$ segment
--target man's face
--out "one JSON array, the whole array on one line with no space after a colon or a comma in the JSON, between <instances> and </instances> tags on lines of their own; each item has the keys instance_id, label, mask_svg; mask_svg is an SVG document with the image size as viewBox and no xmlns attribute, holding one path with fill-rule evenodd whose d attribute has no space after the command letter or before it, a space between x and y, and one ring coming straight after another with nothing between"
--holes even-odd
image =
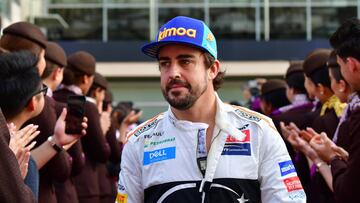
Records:
<instances>
[{"instance_id":1,"label":"man's face","mask_svg":"<svg viewBox=\"0 0 360 203\"><path fill-rule=\"evenodd\" d=\"M209 69L205 66L204 61L205 59L202 51L182 45L167 45L161 49L158 58L160 74L161 74L161 89L165 98L171 106L179 110L186 110L193 106L198 99L208 89L208 85L213 81L208 76Z\"/></svg>"}]
</instances>

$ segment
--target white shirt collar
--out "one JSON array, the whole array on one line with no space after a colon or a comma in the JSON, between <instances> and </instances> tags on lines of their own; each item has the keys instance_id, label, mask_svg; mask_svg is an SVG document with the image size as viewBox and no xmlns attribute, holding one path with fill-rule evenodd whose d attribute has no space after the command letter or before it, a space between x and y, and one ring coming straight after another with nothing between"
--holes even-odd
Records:
<instances>
[{"instance_id":1,"label":"white shirt collar","mask_svg":"<svg viewBox=\"0 0 360 203\"><path fill-rule=\"evenodd\" d=\"M80 89L81 88L75 85L67 85L69 86L65 85L61 85L60 89L66 89L73 92L78 95L83 95L82 90Z\"/></svg>"}]
</instances>

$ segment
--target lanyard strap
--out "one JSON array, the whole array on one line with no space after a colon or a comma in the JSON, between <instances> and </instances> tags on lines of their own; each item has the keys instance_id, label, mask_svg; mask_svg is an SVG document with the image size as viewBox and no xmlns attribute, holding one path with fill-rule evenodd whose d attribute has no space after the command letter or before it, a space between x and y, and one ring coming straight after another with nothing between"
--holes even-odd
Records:
<instances>
[{"instance_id":1,"label":"lanyard strap","mask_svg":"<svg viewBox=\"0 0 360 203\"><path fill-rule=\"evenodd\" d=\"M206 129L199 129L198 132L198 136L197 153L197 162L199 169L201 172L204 177L205 175L206 168L207 162L207 156L206 141Z\"/></svg>"}]
</instances>

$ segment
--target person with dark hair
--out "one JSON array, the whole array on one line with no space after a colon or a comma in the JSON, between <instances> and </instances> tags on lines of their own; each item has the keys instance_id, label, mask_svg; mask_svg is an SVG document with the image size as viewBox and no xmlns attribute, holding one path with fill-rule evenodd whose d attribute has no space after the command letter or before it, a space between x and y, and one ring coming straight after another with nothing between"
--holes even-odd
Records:
<instances>
[{"instance_id":1,"label":"person with dark hair","mask_svg":"<svg viewBox=\"0 0 360 203\"><path fill-rule=\"evenodd\" d=\"M108 111L103 111L103 102L105 98L105 93L108 89L108 83L105 77L104 77L99 73L95 72L94 80L89 90L87 100L93 103L98 107L100 115L100 121L103 132L104 132L107 143L110 147L110 155L108 160L104 163L98 163L97 173L99 182L100 202L107 203L113 203L115 200L117 192L116 187L116 181L110 178L106 165L111 161L112 164L119 164L121 156L121 149L119 144L116 138L116 129L115 124L111 123L110 112L108 108Z\"/></svg>"},{"instance_id":2,"label":"person with dark hair","mask_svg":"<svg viewBox=\"0 0 360 203\"><path fill-rule=\"evenodd\" d=\"M336 96L340 99L340 101L344 103L349 101L348 100L349 96L352 92L350 85L348 84L342 75L339 64L337 62L336 50L333 50L330 55L327 65L329 69L329 75L331 82L331 88Z\"/></svg>"},{"instance_id":3,"label":"person with dark hair","mask_svg":"<svg viewBox=\"0 0 360 203\"><path fill-rule=\"evenodd\" d=\"M305 127L312 127L311 131L320 132L324 132L329 136L330 140L334 135L338 123L346 104L340 102L339 98L333 93L329 76L329 70L327 66L331 51L327 49L316 49L308 55L304 61L303 67L305 75L305 84L313 90L314 96L318 99L322 106L305 116L308 122L305 125ZM310 171L310 176L311 180L310 183L309 202L334 202L334 197L332 192L331 181L324 174L328 173L326 168L322 167L323 161L311 148L305 140L311 139L311 137L298 137L304 133L299 131L297 126L295 126L295 130L298 134L297 142L291 142L293 136L287 136L288 141L292 143L293 147L306 155L309 161Z\"/></svg>"},{"instance_id":4,"label":"person with dark hair","mask_svg":"<svg viewBox=\"0 0 360 203\"><path fill-rule=\"evenodd\" d=\"M70 171L67 153L63 150L56 154L50 153L44 153L39 146L46 142L50 135L54 133L54 128L57 117L59 117L64 106L57 107L56 103L50 97L46 96L44 102L44 107L40 114L26 122L25 125L32 123L33 124L38 124L40 133L35 140L37 142L34 149L32 151L32 159L34 157L35 169L31 174L37 174L37 170L40 169L39 202L56 202L56 198L52 181L53 179L64 180L69 175ZM36 55L39 60L37 66L39 75L41 76L46 68L45 57L45 49L49 50L48 56L53 55L50 58L54 59L57 63L64 61L65 53L61 50L57 52L60 49L56 49L52 43L48 43L45 36L38 26L25 22L19 22L10 25L4 29L3 34L0 40L0 46L10 51L25 50L29 51ZM55 84L60 82L58 81L54 82L48 79L45 83L50 84L52 89ZM62 73L58 73L56 80L62 79ZM34 177L32 182L38 182L37 177ZM50 71L47 71L45 76L48 77ZM59 173L59 168L62 173ZM51 47L47 47L48 44ZM28 167L31 169L34 167Z\"/></svg>"},{"instance_id":5,"label":"person with dark hair","mask_svg":"<svg viewBox=\"0 0 360 203\"><path fill-rule=\"evenodd\" d=\"M219 89L224 74L221 70L217 55L216 39L206 24L199 20L183 16L179 16L172 19L160 28L156 41L145 45L142 49L143 53L158 60L158 66L160 73L160 85L164 97L169 104L168 110L147 121L128 134L122 157L120 177L118 185L118 191L117 202L130 202L134 203L147 202L282 202L306 202L306 197L292 164L284 143L275 128L271 120L267 117L242 107L235 107L223 103L215 91Z\"/></svg>"},{"instance_id":6,"label":"person with dark hair","mask_svg":"<svg viewBox=\"0 0 360 203\"><path fill-rule=\"evenodd\" d=\"M45 51L47 39L40 29L40 28L33 24L26 22L18 22L8 26L8 27L4 28L2 32L3 34L0 39L0 47L7 50L11 52L25 50L29 51L38 57L39 61L38 71L41 76L45 68Z\"/></svg>"},{"instance_id":7,"label":"person with dark hair","mask_svg":"<svg viewBox=\"0 0 360 203\"><path fill-rule=\"evenodd\" d=\"M280 130L279 122L282 121L288 124L291 122L293 122L302 129L304 126L305 120L303 116L299 116L310 112L313 107L313 103L309 101L307 91L304 85L305 79L303 70L302 66L302 62L291 62L289 67L286 72L285 76L285 80L287 85L286 91L286 95L291 104L283 107L279 108L280 114L273 117L274 122L278 129Z\"/></svg>"},{"instance_id":8,"label":"person with dark hair","mask_svg":"<svg viewBox=\"0 0 360 203\"><path fill-rule=\"evenodd\" d=\"M355 93L350 96L348 105L343 116L344 120L339 128L338 137L335 145L324 133L319 134L313 133L314 136L310 142L311 145L323 160L331 166L331 171L333 179L332 183L336 202L344 202L351 203L360 202L359 192L360 192L358 185L360 178L359 172L360 166L360 101L359 97L360 85L360 57L360 20L353 18L344 22L330 38L330 42L337 55L337 63L339 64L342 75Z\"/></svg>"},{"instance_id":9,"label":"person with dark hair","mask_svg":"<svg viewBox=\"0 0 360 203\"><path fill-rule=\"evenodd\" d=\"M39 202L77 202L78 199L75 187L71 178L71 176L77 175L85 165L85 161L82 150L81 143L79 142L66 146L67 151L63 151L59 153L48 163L40 171L40 187ZM43 112L43 117L38 117L39 122L43 123L47 122L49 126L52 118L56 118L52 115L58 115L62 108L66 107L66 103L61 103L56 101L51 98L53 93L62 81L64 68L67 66L67 59L66 54L62 47L54 42L46 42L46 49L45 57L46 61L46 67L41 77L44 84L49 87L47 95L48 101L51 105L52 109ZM43 120L46 116L46 121Z\"/></svg>"},{"instance_id":10,"label":"person with dark hair","mask_svg":"<svg viewBox=\"0 0 360 203\"><path fill-rule=\"evenodd\" d=\"M286 84L284 80L276 79L272 79L264 83L261 87L261 93L260 97L261 101L261 111L266 115L270 117L272 117L281 113L279 109L290 104L286 94Z\"/></svg>"},{"instance_id":11,"label":"person with dark hair","mask_svg":"<svg viewBox=\"0 0 360 203\"><path fill-rule=\"evenodd\" d=\"M66 54L64 50L61 46L54 42L47 42L46 45L46 52L45 56L46 64L43 74L41 76L43 83L49 87L48 96L52 97L52 94L57 88L61 83L63 78L63 73L64 69L67 65L67 59Z\"/></svg>"},{"instance_id":12,"label":"person with dark hair","mask_svg":"<svg viewBox=\"0 0 360 203\"><path fill-rule=\"evenodd\" d=\"M48 137L54 133L54 129L57 117L61 115L62 108L59 109L58 115L55 114L53 102L47 95L44 99L44 107L40 114L25 123L24 126L30 123L38 124L39 136L34 140L37 142L35 148L31 151L31 155L29 163L29 171L26 177L25 182L30 185L35 195L38 196L39 188L39 170L51 159L56 155L56 160L63 160L63 162L58 165L62 167L65 162L64 156L65 152L57 153L53 153L52 149L47 148L46 142L50 139L49 142L53 142L53 137ZM46 37L37 26L26 22L19 22L10 25L3 30L3 35L0 40L0 46L10 51L28 50L38 58L37 66L38 74L41 76L45 68L45 61L44 56L47 43ZM63 170L66 173L55 173L55 178L67 173ZM44 195L43 195L38 199L42 203ZM53 202L46 198L45 202ZM50 194L52 191L46 190L50 192L41 194ZM56 199L54 194L52 200ZM60 144L68 144L66 143L57 143ZM41 187L45 189L49 187ZM49 151L48 153L43 153Z\"/></svg>"},{"instance_id":13,"label":"person with dark hair","mask_svg":"<svg viewBox=\"0 0 360 203\"><path fill-rule=\"evenodd\" d=\"M112 112L113 110L113 103L112 105L113 99L113 95L111 91L107 90L106 89L105 96L103 101L103 105L102 110L105 111Z\"/></svg>"},{"instance_id":14,"label":"person with dark hair","mask_svg":"<svg viewBox=\"0 0 360 203\"><path fill-rule=\"evenodd\" d=\"M29 187L24 183L17 159L12 151L9 147L10 138L10 134L8 129L7 122L4 117L0 107L0 158L1 162L0 169L1 173L0 174L0 178L1 182L0 187L0 198L2 202L16 202L31 203L35 203L36 201L35 197Z\"/></svg>"},{"instance_id":15,"label":"person with dark hair","mask_svg":"<svg viewBox=\"0 0 360 203\"><path fill-rule=\"evenodd\" d=\"M243 91L243 96L247 101L246 105L244 106L254 111L261 113L260 100L260 88L262 84L258 84L257 80L249 80ZM261 79L260 81L262 82L266 80Z\"/></svg>"},{"instance_id":16,"label":"person with dark hair","mask_svg":"<svg viewBox=\"0 0 360 203\"><path fill-rule=\"evenodd\" d=\"M80 174L76 175L73 179L76 187L78 197L80 203L85 202L100 202L100 194L99 181L97 173L99 164L106 163L110 154L110 147L106 141L105 136L101 127L100 118L100 114L97 105L87 100L85 103L85 116L89 118L88 121L89 127L87 131L89 133L84 137L81 140L82 147L85 155L85 165ZM63 102L67 101L68 96L73 95L87 95L93 82L96 66L96 60L90 53L83 51L78 51L67 57L67 66L64 71L64 77L60 89L54 92L53 98L58 101Z\"/></svg>"},{"instance_id":17,"label":"person with dark hair","mask_svg":"<svg viewBox=\"0 0 360 203\"><path fill-rule=\"evenodd\" d=\"M303 116L310 112L313 107L313 103L309 101L304 83L305 79L302 65L303 65L302 61L295 61L290 63L290 65L285 74L285 79L287 86L286 94L291 104L280 108L279 110L281 113L272 117L272 118L277 129L281 132L281 121L284 125L288 125L292 122L301 129L306 128L307 117ZM294 149L288 141L284 139L286 145L295 167L305 191L308 195L309 189L310 178L308 162L304 154L299 151ZM285 136L281 133L283 137Z\"/></svg>"},{"instance_id":18,"label":"person with dark hair","mask_svg":"<svg viewBox=\"0 0 360 203\"><path fill-rule=\"evenodd\" d=\"M42 82L49 88L45 100L44 110L37 116L28 121L27 123L34 123L39 125L40 133L36 139L37 143L37 146L47 141L48 137L52 134L57 117L61 114L62 109L66 107L66 104L61 104L52 99L52 93L60 83L62 79L62 75L63 67L66 66L66 56L64 51L60 46L53 42L46 42L46 52L45 56L46 62L46 67L41 76L42 78ZM47 203L58 202L56 197L55 182L64 182L70 177L72 164L70 161L70 156L66 151L73 143L68 146L64 146L65 150L60 151L52 158L48 162L44 162L42 167L39 163L38 167L40 170L39 199L38 197L39 203L45 202Z\"/></svg>"},{"instance_id":19,"label":"person with dark hair","mask_svg":"<svg viewBox=\"0 0 360 203\"><path fill-rule=\"evenodd\" d=\"M8 123L13 123L17 130L28 120L40 114L44 106L44 96L46 93L47 87L42 85L40 77L38 73L38 58L34 55L28 52L21 52L17 53L6 53L0 55L0 64L1 70L0 93L1 98L7 98L0 101L0 106ZM44 160L55 155L57 151L55 149L63 145L70 143L79 138L80 135L72 135L70 136L65 134L65 121L66 111L65 108L56 122L53 136L36 149L38 151L31 151L36 160ZM86 128L86 123L83 123L83 127ZM85 130L83 130L82 134L86 134ZM45 155L38 154L40 153Z\"/></svg>"}]
</instances>

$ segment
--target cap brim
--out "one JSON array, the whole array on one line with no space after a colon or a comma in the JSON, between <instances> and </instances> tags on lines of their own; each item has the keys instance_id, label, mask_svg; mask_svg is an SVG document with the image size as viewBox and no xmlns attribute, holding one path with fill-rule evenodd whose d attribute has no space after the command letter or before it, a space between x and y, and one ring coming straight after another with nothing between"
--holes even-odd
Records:
<instances>
[{"instance_id":1,"label":"cap brim","mask_svg":"<svg viewBox=\"0 0 360 203\"><path fill-rule=\"evenodd\" d=\"M154 42L144 45L141 50L142 50L142 52L148 56L152 57L153 58L158 58L158 54L160 49L161 48L165 45L172 44L181 44L190 46L207 52L209 51L200 46L195 44L181 41L162 41L160 42Z\"/></svg>"}]
</instances>

